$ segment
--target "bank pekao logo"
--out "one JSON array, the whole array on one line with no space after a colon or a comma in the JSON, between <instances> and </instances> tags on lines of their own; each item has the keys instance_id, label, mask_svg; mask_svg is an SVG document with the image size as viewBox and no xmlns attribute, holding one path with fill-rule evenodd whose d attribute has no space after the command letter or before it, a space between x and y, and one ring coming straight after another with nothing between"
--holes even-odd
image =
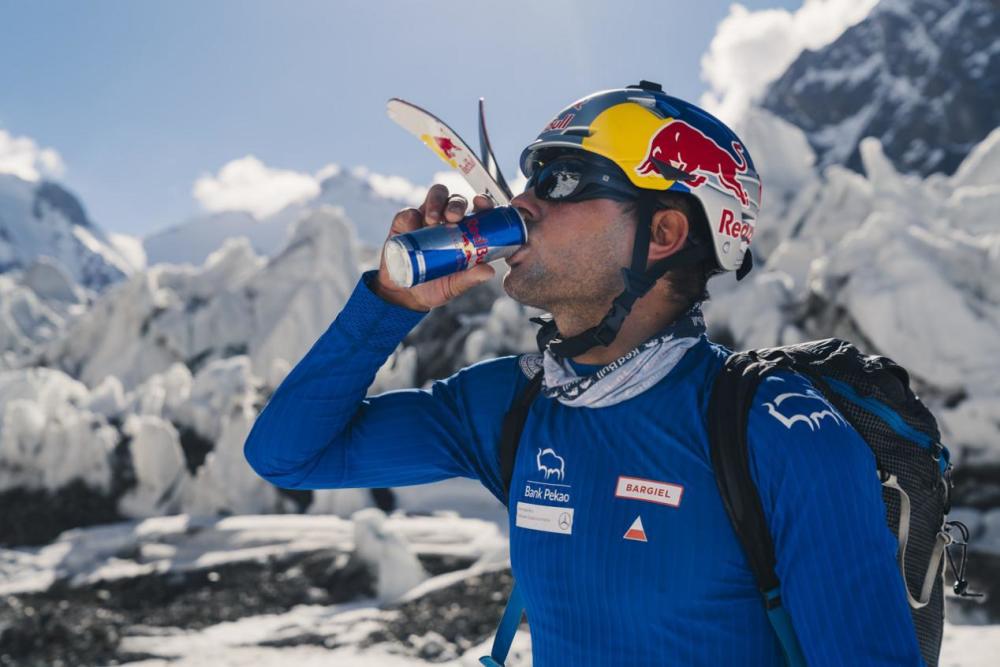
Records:
<instances>
[{"instance_id":1,"label":"bank pekao logo","mask_svg":"<svg viewBox=\"0 0 1000 667\"><path fill-rule=\"evenodd\" d=\"M823 419L830 418L837 424L847 427L847 422L830 402L820 393L812 389L808 389L803 393L784 393L779 395L771 402L764 403L771 415L788 429L792 428L795 423L805 423L813 432L819 428ZM797 411L799 414L787 414L781 411L781 404L792 399L797 399L784 409L788 412Z\"/></svg>"},{"instance_id":2,"label":"bank pekao logo","mask_svg":"<svg viewBox=\"0 0 1000 667\"><path fill-rule=\"evenodd\" d=\"M537 467L539 471L543 472L546 480L553 476L560 480L564 480L564 459L556 454L552 448L546 448L544 449L539 449L536 458Z\"/></svg>"}]
</instances>

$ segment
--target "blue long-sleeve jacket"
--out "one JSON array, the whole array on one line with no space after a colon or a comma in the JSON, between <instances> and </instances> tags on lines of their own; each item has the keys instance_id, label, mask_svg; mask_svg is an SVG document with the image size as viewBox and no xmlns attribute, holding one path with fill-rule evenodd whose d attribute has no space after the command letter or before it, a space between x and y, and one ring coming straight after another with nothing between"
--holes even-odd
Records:
<instances>
[{"instance_id":1,"label":"blue long-sleeve jacket","mask_svg":"<svg viewBox=\"0 0 1000 667\"><path fill-rule=\"evenodd\" d=\"M781 654L745 557L722 506L709 455L705 419L712 382L728 351L702 337L663 380L637 397L603 408L573 408L541 396L534 402L517 452L509 505L512 566L525 600L535 667L675 664L680 665L782 665ZM403 486L459 476L479 479L499 500L502 496L497 449L503 415L527 380L514 356L478 363L425 390L401 390L364 398L375 373L423 314L383 302L362 280L336 320L277 388L252 428L245 445L246 458L260 475L282 488ZM783 374L763 382L750 413L748 439L752 468L774 541L784 600L809 665L922 665L901 577L895 565L896 540L888 529L872 453L860 436L835 413L824 415L815 400L802 396L810 385L799 375Z\"/></svg>"}]
</instances>

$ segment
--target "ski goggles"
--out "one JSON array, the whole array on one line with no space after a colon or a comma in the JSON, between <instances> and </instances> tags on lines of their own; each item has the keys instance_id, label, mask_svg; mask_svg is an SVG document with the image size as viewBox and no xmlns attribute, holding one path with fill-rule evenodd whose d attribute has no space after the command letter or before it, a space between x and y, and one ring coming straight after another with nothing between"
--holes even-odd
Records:
<instances>
[{"instance_id":1,"label":"ski goggles","mask_svg":"<svg viewBox=\"0 0 1000 667\"><path fill-rule=\"evenodd\" d=\"M528 167L526 190L533 189L535 196L539 199L552 202L574 202L592 199L606 198L624 202L636 200L639 190L621 174L620 169L610 161L604 165L597 156L582 157L574 154L561 154L546 160L542 158L530 161Z\"/></svg>"}]
</instances>

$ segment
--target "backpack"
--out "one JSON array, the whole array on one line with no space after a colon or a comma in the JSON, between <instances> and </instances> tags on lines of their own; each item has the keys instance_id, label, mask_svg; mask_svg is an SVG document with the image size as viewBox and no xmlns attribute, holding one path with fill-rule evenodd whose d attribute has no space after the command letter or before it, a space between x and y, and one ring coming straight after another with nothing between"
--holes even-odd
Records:
<instances>
[{"instance_id":1,"label":"backpack","mask_svg":"<svg viewBox=\"0 0 1000 667\"><path fill-rule=\"evenodd\" d=\"M956 579L954 590L960 595L971 595L966 592L964 553L966 532L959 522L946 522L952 484L949 451L941 444L937 421L909 387L909 373L886 357L863 355L848 342L834 338L730 354L713 385L707 420L711 457L723 503L753 571L768 617L782 646L786 663L793 667L806 664L787 610L782 606L773 545L757 490L750 474L746 435L749 411L762 378L778 369L801 373L838 409L874 452L887 513L886 519L898 542L897 560L903 576L922 657L929 667L937 666L943 631L943 558L946 553ZM503 421L499 454L504 493L508 496L517 448L530 406L541 388L542 372L538 372L513 402ZM491 653L479 661L488 667L502 667L524 609L516 582L496 634ZM947 549L952 543L961 549L962 563L957 569ZM961 531L961 538L952 537L952 528Z\"/></svg>"}]
</instances>

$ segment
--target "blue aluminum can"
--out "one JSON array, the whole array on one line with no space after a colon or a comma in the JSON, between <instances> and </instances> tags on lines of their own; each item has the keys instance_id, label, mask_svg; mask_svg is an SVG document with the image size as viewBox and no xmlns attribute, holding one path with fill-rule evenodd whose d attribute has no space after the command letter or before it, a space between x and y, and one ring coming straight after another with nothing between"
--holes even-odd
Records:
<instances>
[{"instance_id":1,"label":"blue aluminum can","mask_svg":"<svg viewBox=\"0 0 1000 667\"><path fill-rule=\"evenodd\" d=\"M386 264L390 277L397 285L407 288L454 273L471 269L477 265L512 256L527 240L526 224L514 207L504 206L472 214L454 224L448 223L429 226L413 232L392 236L386 243L384 250Z\"/></svg>"}]
</instances>

